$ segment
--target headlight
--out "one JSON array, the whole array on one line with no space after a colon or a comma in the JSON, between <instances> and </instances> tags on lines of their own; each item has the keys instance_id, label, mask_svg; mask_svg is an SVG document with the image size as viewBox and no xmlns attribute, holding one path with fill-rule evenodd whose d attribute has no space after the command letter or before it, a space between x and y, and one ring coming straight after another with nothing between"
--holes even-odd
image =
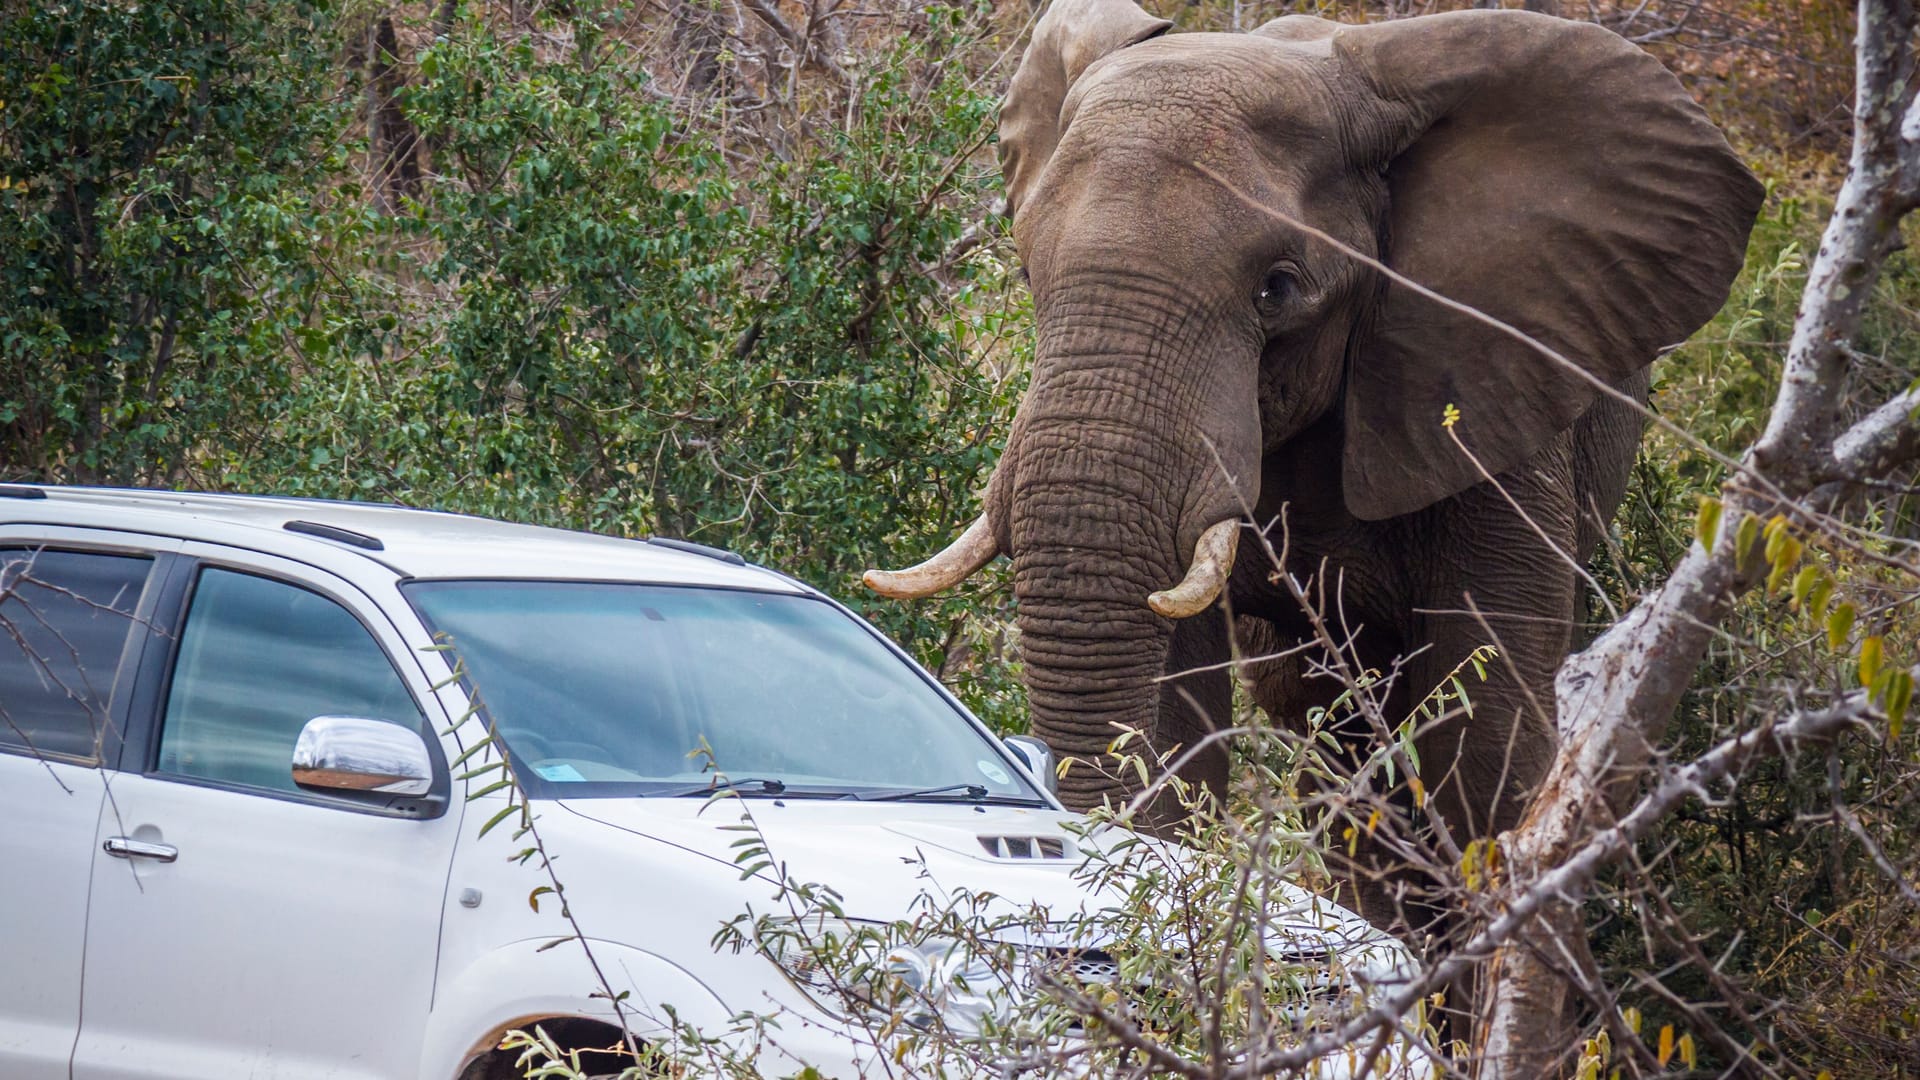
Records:
<instances>
[{"instance_id":1,"label":"headlight","mask_svg":"<svg viewBox=\"0 0 1920 1080\"><path fill-rule=\"evenodd\" d=\"M992 943L982 943L980 949L950 938L929 938L914 942L897 942L886 924L808 919L775 921L766 925L759 936L761 951L781 968L790 981L831 1012L858 1010L925 1030L940 1022L956 1034L978 1034L991 1019L1004 1019L1011 1006L1010 982L981 950L994 950Z\"/></svg>"},{"instance_id":2,"label":"headlight","mask_svg":"<svg viewBox=\"0 0 1920 1080\"><path fill-rule=\"evenodd\" d=\"M897 984L906 1022L924 1030L940 1019L950 1030L963 1034L980 1033L991 1019L1004 1019L1009 1004L1006 984L992 965L956 940L930 939L921 943L896 946L885 955L884 975Z\"/></svg>"}]
</instances>

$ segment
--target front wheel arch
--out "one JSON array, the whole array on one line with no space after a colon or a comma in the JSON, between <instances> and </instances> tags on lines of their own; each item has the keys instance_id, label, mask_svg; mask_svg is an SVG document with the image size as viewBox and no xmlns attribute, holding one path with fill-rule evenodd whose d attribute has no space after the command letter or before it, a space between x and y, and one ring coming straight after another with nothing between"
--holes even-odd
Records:
<instances>
[{"instance_id":1,"label":"front wheel arch","mask_svg":"<svg viewBox=\"0 0 1920 1080\"><path fill-rule=\"evenodd\" d=\"M592 992L598 981L578 947L546 950L552 939L526 939L483 952L442 981L424 1036L418 1075L422 1080L470 1080L468 1069L495 1051L506 1032L549 1022L592 1023L617 1037L619 1020L603 996ZM673 1027L681 1022L698 1030L721 1026L733 1015L706 986L684 969L658 956L615 942L595 938L590 943L607 971L618 973L614 991L623 995L625 1020L635 1036L649 1043L671 1042ZM585 1045L608 1045L609 1040Z\"/></svg>"},{"instance_id":2,"label":"front wheel arch","mask_svg":"<svg viewBox=\"0 0 1920 1080\"><path fill-rule=\"evenodd\" d=\"M510 1030L532 1031L538 1029L551 1039L564 1056L578 1051L581 1070L589 1076L617 1076L635 1061L627 1049L627 1038L617 1026L598 1019L575 1016L526 1017L505 1025L488 1037L457 1074L457 1080L524 1080L525 1071L517 1064L524 1050L501 1049L498 1044ZM644 1058L649 1048L645 1042L635 1039Z\"/></svg>"}]
</instances>

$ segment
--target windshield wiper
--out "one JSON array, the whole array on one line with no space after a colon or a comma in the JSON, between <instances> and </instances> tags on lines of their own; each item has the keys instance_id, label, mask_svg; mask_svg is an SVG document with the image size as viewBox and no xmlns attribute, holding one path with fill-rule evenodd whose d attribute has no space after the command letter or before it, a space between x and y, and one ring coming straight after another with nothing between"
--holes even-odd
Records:
<instances>
[{"instance_id":1,"label":"windshield wiper","mask_svg":"<svg viewBox=\"0 0 1920 1080\"><path fill-rule=\"evenodd\" d=\"M651 797L683 797L714 794L727 791L738 791L743 794L759 794L778 796L786 792L787 786L784 781L774 778L750 777L732 778L716 775L712 780L699 785L672 791L653 793Z\"/></svg>"},{"instance_id":2,"label":"windshield wiper","mask_svg":"<svg viewBox=\"0 0 1920 1080\"><path fill-rule=\"evenodd\" d=\"M959 783L927 788L880 792L855 796L862 801L899 801L922 797L935 796L962 791L970 801L981 802L986 801L990 790L983 785L972 783Z\"/></svg>"}]
</instances>

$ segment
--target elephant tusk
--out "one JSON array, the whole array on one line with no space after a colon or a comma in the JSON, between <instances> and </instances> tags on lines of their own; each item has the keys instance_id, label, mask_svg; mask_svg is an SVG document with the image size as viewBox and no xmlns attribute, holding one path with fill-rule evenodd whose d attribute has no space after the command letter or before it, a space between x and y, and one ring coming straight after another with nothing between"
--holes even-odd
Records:
<instances>
[{"instance_id":1,"label":"elephant tusk","mask_svg":"<svg viewBox=\"0 0 1920 1080\"><path fill-rule=\"evenodd\" d=\"M998 546L984 512L947 548L923 562L900 571L867 570L861 579L868 587L884 596L895 599L914 599L927 596L955 585L992 560L998 553Z\"/></svg>"},{"instance_id":2,"label":"elephant tusk","mask_svg":"<svg viewBox=\"0 0 1920 1080\"><path fill-rule=\"evenodd\" d=\"M1223 588L1233 565L1239 521L1235 518L1221 521L1208 528L1196 542L1193 560L1184 579L1173 588L1152 593L1148 598L1148 604L1156 613L1171 619L1183 619L1198 614L1211 605Z\"/></svg>"}]
</instances>

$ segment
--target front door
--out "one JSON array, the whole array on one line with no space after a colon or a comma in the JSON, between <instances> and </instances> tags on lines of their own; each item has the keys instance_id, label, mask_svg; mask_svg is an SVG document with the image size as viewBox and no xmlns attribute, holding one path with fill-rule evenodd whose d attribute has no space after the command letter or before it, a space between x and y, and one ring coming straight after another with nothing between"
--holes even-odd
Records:
<instances>
[{"instance_id":1,"label":"front door","mask_svg":"<svg viewBox=\"0 0 1920 1080\"><path fill-rule=\"evenodd\" d=\"M106 788L102 764L117 748L114 690L146 635L136 632L151 605L147 583L161 576L157 554L86 530L0 526L0 974L0 1076L14 1080L66 1080L80 1016L85 917L95 831Z\"/></svg>"},{"instance_id":2,"label":"front door","mask_svg":"<svg viewBox=\"0 0 1920 1080\"><path fill-rule=\"evenodd\" d=\"M150 698L148 731L134 734L96 838L80 1038L74 1056L73 1078L410 1078L417 1075L422 1031L431 1006L441 912L460 805L390 807L301 791L290 780L293 742L308 719L322 715L368 716L419 730L433 742L430 686L390 624L352 587L295 563L189 544L182 551L202 562L181 569L187 584L170 656L141 675ZM437 790L450 787L442 763Z\"/></svg>"}]
</instances>

